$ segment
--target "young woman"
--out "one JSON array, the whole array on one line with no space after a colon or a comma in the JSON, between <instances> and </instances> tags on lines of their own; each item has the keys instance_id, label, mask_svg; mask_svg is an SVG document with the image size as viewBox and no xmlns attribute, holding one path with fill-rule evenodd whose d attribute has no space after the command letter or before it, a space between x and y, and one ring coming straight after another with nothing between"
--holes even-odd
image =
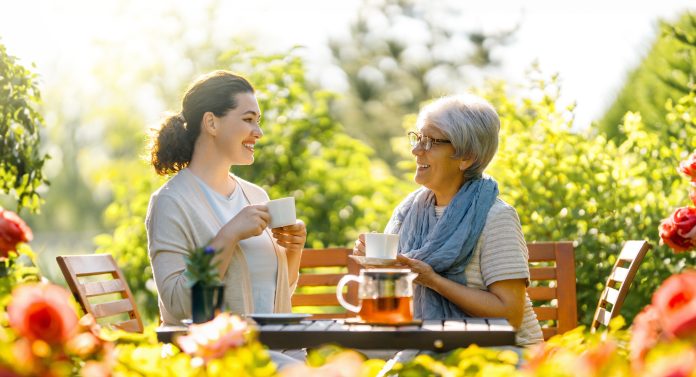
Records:
<instances>
[{"instance_id":1,"label":"young woman","mask_svg":"<svg viewBox=\"0 0 696 377\"><path fill-rule=\"evenodd\" d=\"M300 220L294 225L268 230L267 225L270 219L266 205L260 204L270 199L263 189L230 173L231 166L253 164L255 144L263 135L260 125L261 112L252 86L246 79L226 71L215 71L196 80L185 93L180 113L166 118L152 140L151 163L159 175L176 174L151 196L146 221L149 255L159 296L159 307L163 324L179 325L182 319L191 318L191 294L186 280L184 257L198 247L211 246L217 251L214 261L218 262L218 274L225 285L224 306L234 314L291 312L290 297L297 283L300 258L306 238L306 227Z\"/></svg>"}]
</instances>

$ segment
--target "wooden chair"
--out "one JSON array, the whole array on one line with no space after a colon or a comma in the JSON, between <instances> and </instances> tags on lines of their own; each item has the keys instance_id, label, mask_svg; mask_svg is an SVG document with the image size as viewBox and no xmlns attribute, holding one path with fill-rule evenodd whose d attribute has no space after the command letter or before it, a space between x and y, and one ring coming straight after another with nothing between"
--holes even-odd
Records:
<instances>
[{"instance_id":1,"label":"wooden chair","mask_svg":"<svg viewBox=\"0 0 696 377\"><path fill-rule=\"evenodd\" d=\"M300 266L300 277L296 291L292 298L292 307L300 307L301 312L311 312L314 319L327 318L343 318L352 317L357 314L345 310L338 302L336 295L336 286L339 281L346 273L355 275L359 274L360 266L348 256L352 254L352 249L346 248L328 248L326 249L307 249L303 251ZM346 298L348 302L358 305L358 288L356 284L347 284L347 291Z\"/></svg>"},{"instance_id":2,"label":"wooden chair","mask_svg":"<svg viewBox=\"0 0 696 377\"><path fill-rule=\"evenodd\" d=\"M545 341L555 334L561 334L577 327L576 277L573 246L571 242L543 242L539 243L528 243L531 283L527 290L528 294L533 303L533 308L541 325Z\"/></svg>"},{"instance_id":3,"label":"wooden chair","mask_svg":"<svg viewBox=\"0 0 696 377\"><path fill-rule=\"evenodd\" d=\"M112 326L126 331L143 333L143 325L132 294L122 273L112 256L108 254L93 254L91 255L73 255L57 256L56 259L71 291L86 313L90 313L101 323L107 323Z\"/></svg>"},{"instance_id":4,"label":"wooden chair","mask_svg":"<svg viewBox=\"0 0 696 377\"><path fill-rule=\"evenodd\" d=\"M625 243L616 261L610 274L605 287L600 297L590 328L592 334L602 325L607 326L611 320L618 315L630 288L631 284L642 261L651 246L648 242L633 240Z\"/></svg>"}]
</instances>

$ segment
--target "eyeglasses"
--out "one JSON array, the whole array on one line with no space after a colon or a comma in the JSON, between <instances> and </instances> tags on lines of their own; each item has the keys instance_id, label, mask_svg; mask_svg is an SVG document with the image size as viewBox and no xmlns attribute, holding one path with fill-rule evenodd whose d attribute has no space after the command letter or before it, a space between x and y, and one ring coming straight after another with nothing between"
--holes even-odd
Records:
<instances>
[{"instance_id":1,"label":"eyeglasses","mask_svg":"<svg viewBox=\"0 0 696 377\"><path fill-rule=\"evenodd\" d=\"M431 138L427 136L423 136L422 134L414 132L409 132L408 135L410 145L414 148L420 144L424 151L429 151L433 145L444 144L448 143L451 144L451 141L446 139L441 139Z\"/></svg>"}]
</instances>

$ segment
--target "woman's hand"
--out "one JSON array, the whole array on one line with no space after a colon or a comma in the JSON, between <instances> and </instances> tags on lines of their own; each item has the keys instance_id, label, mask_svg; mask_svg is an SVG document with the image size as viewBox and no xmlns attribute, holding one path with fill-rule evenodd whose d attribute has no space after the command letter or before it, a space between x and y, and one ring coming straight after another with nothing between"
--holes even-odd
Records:
<instances>
[{"instance_id":1,"label":"woman's hand","mask_svg":"<svg viewBox=\"0 0 696 377\"><path fill-rule=\"evenodd\" d=\"M353 255L357 255L364 256L365 254L365 238L364 233L361 233L355 243L353 250Z\"/></svg>"},{"instance_id":2,"label":"woman's hand","mask_svg":"<svg viewBox=\"0 0 696 377\"><path fill-rule=\"evenodd\" d=\"M242 240L259 235L263 232L270 220L270 215L266 206L259 204L251 205L245 207L227 223L223 226L218 235L223 237L227 244L233 243L237 243Z\"/></svg>"},{"instance_id":3,"label":"woman's hand","mask_svg":"<svg viewBox=\"0 0 696 377\"><path fill-rule=\"evenodd\" d=\"M413 272L418 274L418 277L413 281L416 283L428 287L432 287L434 283L437 278L441 278L441 276L434 271L430 265L425 262L421 261L417 259L412 259L405 256L401 254L397 254L397 262L406 266L410 268Z\"/></svg>"},{"instance_id":4,"label":"woman's hand","mask_svg":"<svg viewBox=\"0 0 696 377\"><path fill-rule=\"evenodd\" d=\"M302 220L297 220L296 224L272 229L273 236L277 241L279 245L285 248L287 252L300 251L302 250L306 242L306 235L307 237L306 226Z\"/></svg>"}]
</instances>

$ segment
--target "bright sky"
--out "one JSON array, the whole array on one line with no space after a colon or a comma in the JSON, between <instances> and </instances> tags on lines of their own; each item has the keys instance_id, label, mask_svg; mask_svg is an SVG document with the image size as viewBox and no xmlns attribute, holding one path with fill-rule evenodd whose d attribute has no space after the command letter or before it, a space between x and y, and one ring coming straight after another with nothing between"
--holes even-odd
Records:
<instances>
[{"instance_id":1,"label":"bright sky","mask_svg":"<svg viewBox=\"0 0 696 377\"><path fill-rule=\"evenodd\" d=\"M577 125L586 125L603 114L630 69L639 63L654 38L659 18L673 19L682 11L689 8L696 11L696 2L691 0L578 0L573 2L548 0L521 1L515 0L490 0L469 3L460 2L467 15L462 21L473 27L492 30L522 22L514 45L505 49L501 57L505 64L499 75L506 79L519 80L532 61L538 60L546 73L560 72L566 100L577 100ZM185 0L128 1L128 14L138 15L126 23L115 15L123 12L124 2L115 0L22 0L0 0L0 39L12 54L21 58L23 62L35 62L43 80L50 81L53 74L59 74L64 70L83 70L90 64L90 45L93 40L121 41L132 32L134 25L150 23L154 25L164 10L175 8L190 10L199 3ZM222 1L215 18L202 20L213 22L221 29L237 34L257 35L258 47L273 50L300 44L306 46L314 76L321 77L322 67L330 60L325 41L329 35L346 35L349 22L354 16L362 0L325 1L321 0L256 0L242 2ZM204 13L190 12L196 17L207 17Z\"/></svg>"}]
</instances>

